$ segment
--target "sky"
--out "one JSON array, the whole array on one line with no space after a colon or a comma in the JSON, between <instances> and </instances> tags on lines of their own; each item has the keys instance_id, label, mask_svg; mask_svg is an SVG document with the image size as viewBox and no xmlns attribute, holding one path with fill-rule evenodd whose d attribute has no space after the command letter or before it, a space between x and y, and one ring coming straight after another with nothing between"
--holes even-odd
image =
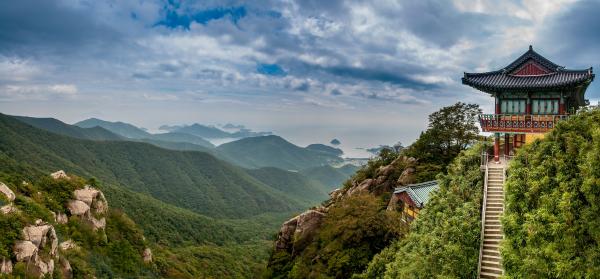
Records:
<instances>
[{"instance_id":1,"label":"sky","mask_svg":"<svg viewBox=\"0 0 600 279\"><path fill-rule=\"evenodd\" d=\"M491 97L461 84L462 73L502 69L533 45L534 50L560 65L576 69L594 67L598 70L600 34L600 1L550 0L452 0L389 1L285 0L261 1L46 0L0 0L0 113L55 118L71 123L91 117L131 123L154 131L162 124L240 124L257 131L272 131L296 144L325 143L337 137L348 155L362 156L357 148L402 142L410 145L426 127L428 114L459 101L479 104L487 112L491 111L493 101ZM588 90L587 96L593 103L600 99L600 85L595 81Z\"/></svg>"}]
</instances>

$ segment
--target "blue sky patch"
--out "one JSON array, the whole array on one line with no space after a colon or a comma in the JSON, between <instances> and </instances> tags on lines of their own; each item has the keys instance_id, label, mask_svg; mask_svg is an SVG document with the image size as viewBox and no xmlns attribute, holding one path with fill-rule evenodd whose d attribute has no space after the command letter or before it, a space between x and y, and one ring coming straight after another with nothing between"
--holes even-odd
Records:
<instances>
[{"instance_id":1,"label":"blue sky patch","mask_svg":"<svg viewBox=\"0 0 600 279\"><path fill-rule=\"evenodd\" d=\"M179 14L178 12L167 7L166 10L165 18L157 23L155 25L163 25L172 28L182 27L187 30L189 30L191 22L199 23L204 25L213 20L220 19L228 16L233 23L237 24L238 20L246 16L247 12L244 6L239 7L215 8L195 12L188 14Z\"/></svg>"},{"instance_id":2,"label":"blue sky patch","mask_svg":"<svg viewBox=\"0 0 600 279\"><path fill-rule=\"evenodd\" d=\"M265 64L261 63L259 64L258 64L256 69L258 73L266 75L277 76L286 76L287 74L279 65L275 64Z\"/></svg>"}]
</instances>

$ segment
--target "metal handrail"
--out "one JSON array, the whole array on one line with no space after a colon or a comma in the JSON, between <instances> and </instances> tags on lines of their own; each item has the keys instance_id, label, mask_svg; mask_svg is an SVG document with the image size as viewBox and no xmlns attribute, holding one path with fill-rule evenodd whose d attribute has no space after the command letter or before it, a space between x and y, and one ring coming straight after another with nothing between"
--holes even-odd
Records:
<instances>
[{"instance_id":1,"label":"metal handrail","mask_svg":"<svg viewBox=\"0 0 600 279\"><path fill-rule=\"evenodd\" d=\"M486 161L485 167L484 184L483 194L484 193L482 206L481 213L482 211L481 224L480 243L479 254L478 265L477 269L478 275L477 273L477 278L480 278L481 270L481 265L483 253L484 236L485 230L485 221L486 217L485 214L485 210L487 202L487 192L488 182L489 168ZM485 155L486 159L487 157L487 152Z\"/></svg>"}]
</instances>

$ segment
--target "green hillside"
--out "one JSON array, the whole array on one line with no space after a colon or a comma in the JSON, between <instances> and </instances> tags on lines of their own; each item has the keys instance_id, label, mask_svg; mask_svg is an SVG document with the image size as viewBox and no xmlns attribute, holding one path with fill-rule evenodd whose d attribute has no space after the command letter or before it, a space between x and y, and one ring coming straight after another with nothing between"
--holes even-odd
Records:
<instances>
[{"instance_id":1,"label":"green hillside","mask_svg":"<svg viewBox=\"0 0 600 279\"><path fill-rule=\"evenodd\" d=\"M335 156L339 156L343 155L343 151L341 149L329 146L322 144L311 144L306 147L306 149L321 152Z\"/></svg>"},{"instance_id":2,"label":"green hillside","mask_svg":"<svg viewBox=\"0 0 600 279\"><path fill-rule=\"evenodd\" d=\"M276 189L307 202L308 203L313 205L318 204L328 198L326 186L317 181L312 180L297 172L293 172L271 167L267 167L258 169L248 170L249 174L258 180Z\"/></svg>"},{"instance_id":3,"label":"green hillside","mask_svg":"<svg viewBox=\"0 0 600 279\"><path fill-rule=\"evenodd\" d=\"M508 278L597 278L600 270L600 110L581 112L560 123L542 139L527 145L518 151L508 170L508 177L505 187L505 210L502 222L505 237L501 247L504 270Z\"/></svg>"},{"instance_id":4,"label":"green hillside","mask_svg":"<svg viewBox=\"0 0 600 279\"><path fill-rule=\"evenodd\" d=\"M278 136L269 136L251 137L228 143L218 146L217 149L222 155L230 161L247 168L274 167L289 170L299 170L311 167L320 166L335 162L341 161L341 158L332 155L303 148L295 145Z\"/></svg>"},{"instance_id":5,"label":"green hillside","mask_svg":"<svg viewBox=\"0 0 600 279\"><path fill-rule=\"evenodd\" d=\"M227 138L232 137L232 134L214 127L207 126L198 124L192 124L194 125L179 127L171 132L173 132L190 134L199 137L208 139L215 138Z\"/></svg>"},{"instance_id":6,"label":"green hillside","mask_svg":"<svg viewBox=\"0 0 600 279\"><path fill-rule=\"evenodd\" d=\"M79 127L86 128L101 127L114 133L120 135L124 137L136 139L149 138L151 137L151 134L133 125L127 123L121 122L110 122L95 118L91 118L75 123L74 125Z\"/></svg>"},{"instance_id":7,"label":"green hillside","mask_svg":"<svg viewBox=\"0 0 600 279\"><path fill-rule=\"evenodd\" d=\"M277 212L298 209L300 205L297 201L255 179L240 169L221 161L206 153L196 152L180 152L162 149L151 145L132 142L97 142L81 140L57 135L31 127L3 114L0 118L0 128L3 132L0 136L0 150L15 160L26 162L47 171L62 169L82 175L96 177L110 184L119 185L130 190L147 194L159 200L209 216L240 218L267 212Z\"/></svg>"},{"instance_id":8,"label":"green hillside","mask_svg":"<svg viewBox=\"0 0 600 279\"><path fill-rule=\"evenodd\" d=\"M358 167L350 165L346 165L340 168L336 168L328 165L324 166L314 167L306 169L300 171L301 174L314 180L318 181L325 186L325 190L329 192L334 189L341 187L343 183L353 175L358 169Z\"/></svg>"},{"instance_id":9,"label":"green hillside","mask_svg":"<svg viewBox=\"0 0 600 279\"><path fill-rule=\"evenodd\" d=\"M171 132L167 133L157 134L152 134L151 139L169 142L188 143L201 146L207 148L214 148L214 145L208 141L200 137L189 134L176 132Z\"/></svg>"},{"instance_id":10,"label":"green hillside","mask_svg":"<svg viewBox=\"0 0 600 279\"><path fill-rule=\"evenodd\" d=\"M64 135L76 138L92 140L123 140L124 138L101 127L95 126L87 128L83 128L76 126L67 124L53 118L39 118L20 116L13 116L17 119L32 126L58 134Z\"/></svg>"}]
</instances>

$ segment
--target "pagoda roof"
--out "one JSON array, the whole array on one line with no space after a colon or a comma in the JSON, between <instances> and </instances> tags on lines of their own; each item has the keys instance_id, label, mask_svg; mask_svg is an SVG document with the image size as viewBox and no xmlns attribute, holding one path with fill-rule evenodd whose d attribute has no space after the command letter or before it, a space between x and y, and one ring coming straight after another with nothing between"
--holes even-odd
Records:
<instances>
[{"instance_id":1,"label":"pagoda roof","mask_svg":"<svg viewBox=\"0 0 600 279\"><path fill-rule=\"evenodd\" d=\"M404 192L406 192L419 208L421 208L429 201L430 193L440 187L437 180L430 181L416 184L410 184L406 186L397 188L395 189L394 194L398 194Z\"/></svg>"},{"instance_id":2,"label":"pagoda roof","mask_svg":"<svg viewBox=\"0 0 600 279\"><path fill-rule=\"evenodd\" d=\"M477 73L465 73L462 79L462 83L470 86L485 92L492 93L503 91L544 90L576 87L580 85L586 85L594 79L593 69L591 68L580 70L575 70L567 69L552 62L539 54L530 46L528 51L504 68L499 70L489 72Z\"/></svg>"}]
</instances>

